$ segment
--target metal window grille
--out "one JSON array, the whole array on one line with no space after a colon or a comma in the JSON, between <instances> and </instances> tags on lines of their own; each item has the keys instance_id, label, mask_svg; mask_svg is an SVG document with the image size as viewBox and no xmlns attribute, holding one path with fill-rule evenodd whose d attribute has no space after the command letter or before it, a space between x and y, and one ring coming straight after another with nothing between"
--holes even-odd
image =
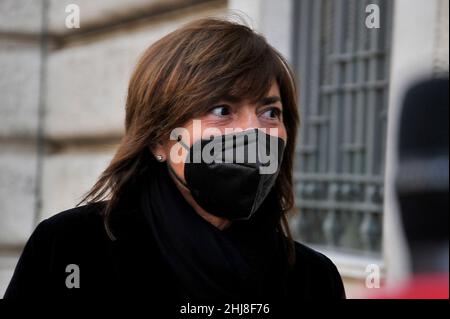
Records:
<instances>
[{"instance_id":1,"label":"metal window grille","mask_svg":"<svg viewBox=\"0 0 450 319\"><path fill-rule=\"evenodd\" d=\"M301 241L337 250L379 254L381 250L383 200L383 183L387 118L389 66L393 1L385 0L294 0L293 63L299 79L301 119L302 124L297 150L295 172L296 205L299 213L291 220L295 236ZM380 8L380 29L368 29L366 25L366 7L370 4L377 4Z\"/></svg>"}]
</instances>

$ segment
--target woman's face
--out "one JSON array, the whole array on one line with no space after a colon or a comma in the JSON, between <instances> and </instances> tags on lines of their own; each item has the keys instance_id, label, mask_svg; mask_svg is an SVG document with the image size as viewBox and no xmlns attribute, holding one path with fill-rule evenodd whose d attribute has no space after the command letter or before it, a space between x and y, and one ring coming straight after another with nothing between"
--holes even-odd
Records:
<instances>
[{"instance_id":1,"label":"woman's face","mask_svg":"<svg viewBox=\"0 0 450 319\"><path fill-rule=\"evenodd\" d=\"M232 98L221 101L215 105L213 105L207 114L199 118L193 119L181 127L188 132L189 139L183 140L189 147L198 140L205 136L206 131L209 137L212 128L218 134L227 134L227 130L234 129L246 130L252 128L261 128L266 129L266 134L273 134L275 128L278 133L277 136L281 138L286 142L287 135L282 116L283 112L283 107L278 84L274 81L269 91L263 100L256 104L252 104L247 101L235 102ZM158 144L152 151L154 155L162 155L164 159L168 161L175 173L184 181L184 163L175 160L171 160L170 156L172 147L178 142L170 139L168 142ZM229 223L222 218L216 217L207 213L197 204L190 194L189 190L174 178L175 182L185 198L197 212L218 227ZM194 128L194 120L198 120L197 124L196 128ZM198 123L202 124L199 130Z\"/></svg>"}]
</instances>

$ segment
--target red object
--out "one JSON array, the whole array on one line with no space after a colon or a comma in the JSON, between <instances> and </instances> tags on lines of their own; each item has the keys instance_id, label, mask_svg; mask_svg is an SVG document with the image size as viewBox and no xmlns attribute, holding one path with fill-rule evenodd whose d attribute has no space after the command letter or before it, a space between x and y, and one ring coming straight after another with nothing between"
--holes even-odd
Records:
<instances>
[{"instance_id":1,"label":"red object","mask_svg":"<svg viewBox=\"0 0 450 319\"><path fill-rule=\"evenodd\" d=\"M377 296L376 299L449 299L449 273L445 274L427 274L415 276L414 278L402 286L394 292L383 295Z\"/></svg>"}]
</instances>

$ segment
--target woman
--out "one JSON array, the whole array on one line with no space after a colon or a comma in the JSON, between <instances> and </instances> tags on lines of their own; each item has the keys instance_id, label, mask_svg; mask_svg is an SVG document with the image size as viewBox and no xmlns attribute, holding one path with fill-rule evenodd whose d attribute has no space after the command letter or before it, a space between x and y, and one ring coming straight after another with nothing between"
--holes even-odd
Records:
<instances>
[{"instance_id":1,"label":"woman","mask_svg":"<svg viewBox=\"0 0 450 319\"><path fill-rule=\"evenodd\" d=\"M184 302L266 301L345 297L342 281L330 259L292 240L287 220L294 203L292 176L294 153L298 125L297 94L292 73L283 57L261 37L245 26L217 19L203 19L189 24L159 40L144 53L131 78L126 105L126 132L113 159L84 200L86 204L58 214L40 223L26 245L5 296L10 299L41 297L107 297L144 298L157 304L167 300ZM242 162L218 160L217 154L247 154ZM195 154L212 155L212 162L202 158L195 162ZM257 156L257 161L249 161L253 145ZM212 152L210 143L225 152ZM268 161L263 161L260 155L268 155L263 151L269 151Z\"/></svg>"}]
</instances>

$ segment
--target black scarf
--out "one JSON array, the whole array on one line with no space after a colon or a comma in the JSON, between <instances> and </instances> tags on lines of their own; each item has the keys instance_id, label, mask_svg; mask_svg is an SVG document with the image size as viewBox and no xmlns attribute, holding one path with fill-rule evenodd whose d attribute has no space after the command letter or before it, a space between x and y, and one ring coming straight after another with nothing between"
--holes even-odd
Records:
<instances>
[{"instance_id":1,"label":"black scarf","mask_svg":"<svg viewBox=\"0 0 450 319\"><path fill-rule=\"evenodd\" d=\"M141 207L148 221L154 239L162 254L163 258L172 270L179 283L179 297L183 300L218 302L240 300L273 300L287 295L286 281L287 269L285 238L280 229L279 223L281 211L271 192L260 208L249 221L236 221L224 230L220 230L201 217L184 198L169 174L166 164L159 163L144 173L140 188Z\"/></svg>"}]
</instances>

